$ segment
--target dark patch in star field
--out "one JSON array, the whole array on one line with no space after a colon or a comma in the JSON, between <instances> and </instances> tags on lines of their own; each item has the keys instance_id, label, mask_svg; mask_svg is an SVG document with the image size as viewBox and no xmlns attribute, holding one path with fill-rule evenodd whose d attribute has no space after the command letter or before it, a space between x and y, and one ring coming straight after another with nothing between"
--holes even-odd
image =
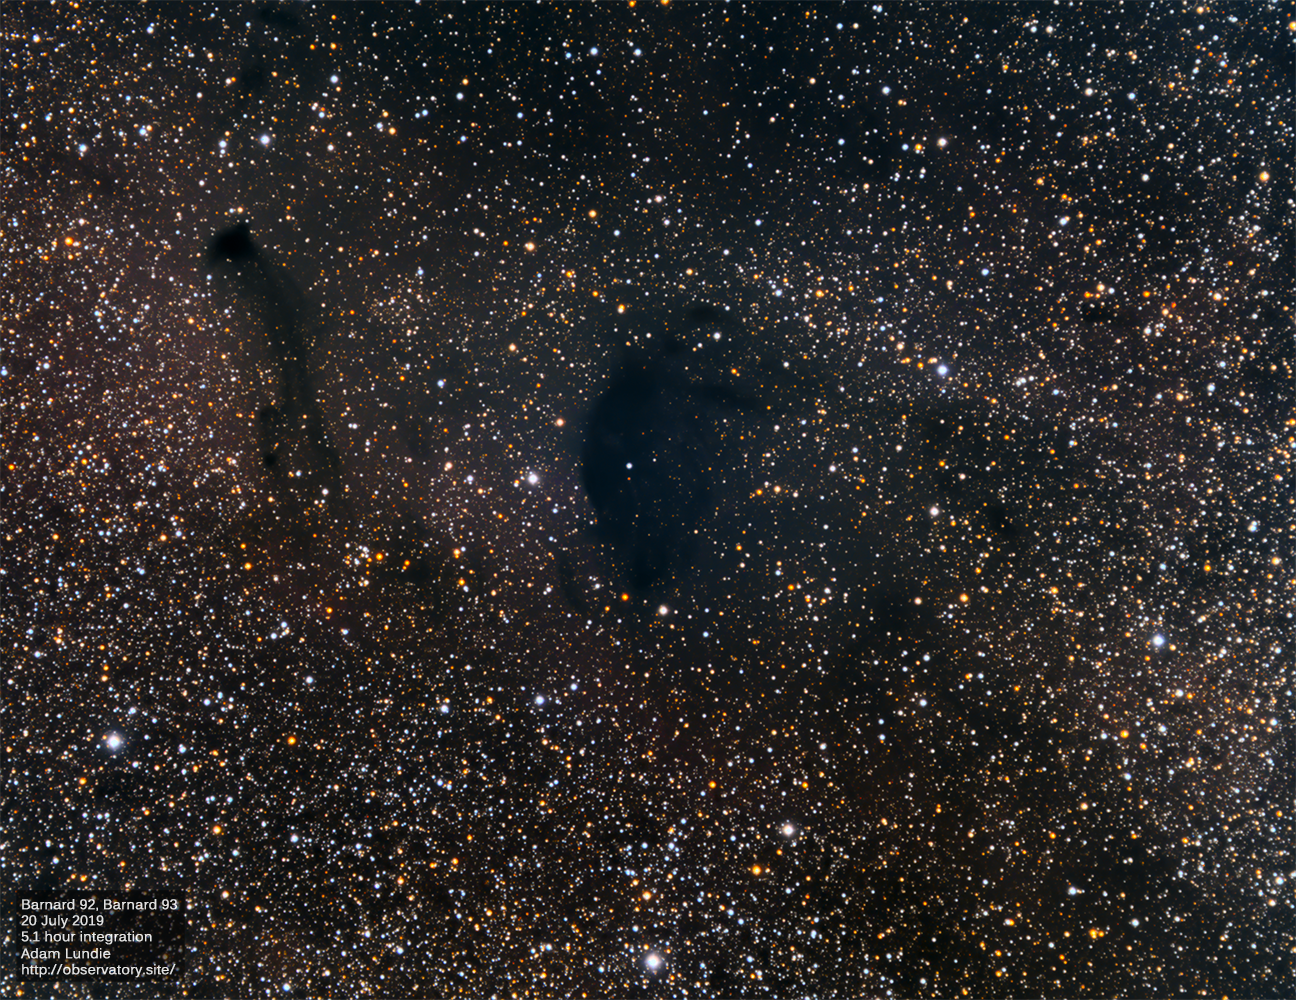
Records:
<instances>
[{"instance_id":1,"label":"dark patch in star field","mask_svg":"<svg viewBox=\"0 0 1296 1000\"><path fill-rule=\"evenodd\" d=\"M1006 507L997 503L990 505L987 509L987 522L992 531L1006 539L1016 539L1020 534L1020 529L1011 521Z\"/></svg>"},{"instance_id":2,"label":"dark patch in star field","mask_svg":"<svg viewBox=\"0 0 1296 1000\"><path fill-rule=\"evenodd\" d=\"M249 263L256 258L257 250L246 225L240 224L220 232L213 238L209 253L209 260L213 262L222 262L234 264Z\"/></svg>"},{"instance_id":3,"label":"dark patch in star field","mask_svg":"<svg viewBox=\"0 0 1296 1000\"><path fill-rule=\"evenodd\" d=\"M258 18L268 25L288 29L296 29L300 23L298 19L287 5L265 4L258 9L257 14Z\"/></svg>"},{"instance_id":4,"label":"dark patch in star field","mask_svg":"<svg viewBox=\"0 0 1296 1000\"><path fill-rule=\"evenodd\" d=\"M261 405L258 416L257 461L270 472L286 477L300 471L310 476L303 485L334 491L339 485L340 459L329 439L314 380L308 361L309 311L304 297L285 270L271 262L254 240L248 227L242 223L218 232L210 242L206 260L232 278L234 287L260 323L275 366L279 374L279 402ZM283 459L291 451L293 469L287 471Z\"/></svg>"},{"instance_id":5,"label":"dark patch in star field","mask_svg":"<svg viewBox=\"0 0 1296 1000\"><path fill-rule=\"evenodd\" d=\"M697 548L697 530L708 515L717 472L719 421L754 408L755 402L742 393L718 383L688 379L680 363L685 348L679 340L669 337L663 349L628 360L593 406L587 421L587 435L581 458L582 483L598 518L598 535L616 551L632 590L642 594L688 572ZM719 315L711 306L691 308L687 317L696 324L713 320Z\"/></svg>"},{"instance_id":6,"label":"dark patch in star field","mask_svg":"<svg viewBox=\"0 0 1296 1000\"><path fill-rule=\"evenodd\" d=\"M264 63L259 60L241 70L239 77L239 86L250 95L256 95L262 93L265 89L269 79L269 74Z\"/></svg>"},{"instance_id":7,"label":"dark patch in star field","mask_svg":"<svg viewBox=\"0 0 1296 1000\"><path fill-rule=\"evenodd\" d=\"M280 409L271 405L263 407L258 416L262 445L262 460L267 468L272 468L277 464L283 418Z\"/></svg>"}]
</instances>

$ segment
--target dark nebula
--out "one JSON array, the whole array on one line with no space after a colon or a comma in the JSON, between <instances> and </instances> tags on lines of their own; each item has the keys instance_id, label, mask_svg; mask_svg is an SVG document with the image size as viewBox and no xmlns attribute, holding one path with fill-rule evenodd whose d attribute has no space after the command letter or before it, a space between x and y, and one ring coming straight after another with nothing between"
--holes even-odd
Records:
<instances>
[{"instance_id":1,"label":"dark nebula","mask_svg":"<svg viewBox=\"0 0 1296 1000\"><path fill-rule=\"evenodd\" d=\"M725 460L720 449L721 422L750 408L750 401L721 385L695 384L682 378L683 345L672 339L657 356L631 361L615 376L590 413L582 459L582 481L597 516L599 534L614 547L625 567L630 586L640 593L689 573L699 529L713 510L711 496L717 473L713 463Z\"/></svg>"},{"instance_id":2,"label":"dark nebula","mask_svg":"<svg viewBox=\"0 0 1296 1000\"><path fill-rule=\"evenodd\" d=\"M265 469L282 472L281 454L293 453L299 467L311 473L304 485L315 491L332 488L337 501L342 472L338 454L330 440L309 360L312 340L312 312L304 296L285 269L271 261L257 245L246 223L219 231L210 241L205 261L231 277L233 288L263 331L263 342L279 375L277 400L259 407L256 451ZM292 487L299 492L303 486L293 474Z\"/></svg>"}]
</instances>

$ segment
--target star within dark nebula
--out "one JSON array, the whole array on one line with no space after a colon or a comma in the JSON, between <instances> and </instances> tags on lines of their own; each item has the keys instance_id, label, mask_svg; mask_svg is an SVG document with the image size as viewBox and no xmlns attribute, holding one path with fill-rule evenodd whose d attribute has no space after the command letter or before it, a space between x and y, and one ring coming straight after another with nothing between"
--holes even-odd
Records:
<instances>
[{"instance_id":1,"label":"star within dark nebula","mask_svg":"<svg viewBox=\"0 0 1296 1000\"><path fill-rule=\"evenodd\" d=\"M18 891L185 894L185 971L126 988L0 968L3 996L328 997L1014 997L1282 995L1292 976L1292 737L1292 17L1278 5L288 4L120 4L9 4L9 215L0 352L0 599L8 819L0 869Z\"/></svg>"}]
</instances>

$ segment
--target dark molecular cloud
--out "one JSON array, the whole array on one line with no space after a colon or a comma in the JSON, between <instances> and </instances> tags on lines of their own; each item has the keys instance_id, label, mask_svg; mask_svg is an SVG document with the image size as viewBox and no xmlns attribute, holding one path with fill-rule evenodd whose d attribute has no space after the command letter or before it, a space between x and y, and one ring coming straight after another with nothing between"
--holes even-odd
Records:
<instances>
[{"instance_id":1,"label":"dark molecular cloud","mask_svg":"<svg viewBox=\"0 0 1296 1000\"><path fill-rule=\"evenodd\" d=\"M582 481L598 519L598 530L623 560L631 586L637 591L648 590L690 570L699 529L713 512L712 495L715 483L740 469L724 467L737 457L721 443L729 416L741 417L756 404L727 387L686 380L682 356L686 348L676 340L661 349L661 356L629 362L615 377L590 414L582 460Z\"/></svg>"}]
</instances>

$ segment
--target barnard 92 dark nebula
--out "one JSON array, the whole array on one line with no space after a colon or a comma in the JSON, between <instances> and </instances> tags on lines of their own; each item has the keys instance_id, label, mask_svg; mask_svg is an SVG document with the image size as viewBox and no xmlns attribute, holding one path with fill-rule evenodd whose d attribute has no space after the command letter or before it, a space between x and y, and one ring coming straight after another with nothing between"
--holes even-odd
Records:
<instances>
[{"instance_id":1,"label":"barnard 92 dark nebula","mask_svg":"<svg viewBox=\"0 0 1296 1000\"><path fill-rule=\"evenodd\" d=\"M582 482L597 516L598 530L623 559L630 584L636 591L647 591L679 573L687 574L700 528L711 513L721 420L753 405L735 391L718 384L698 384L685 378L682 343L672 339L654 356L628 362L596 402L590 415L582 458Z\"/></svg>"},{"instance_id":2,"label":"barnard 92 dark nebula","mask_svg":"<svg viewBox=\"0 0 1296 1000\"><path fill-rule=\"evenodd\" d=\"M5 886L129 895L184 888L186 970L143 988L164 997L887 997L1270 996L1292 980L1292 454L1291 15L1277 5L806 4L112 4L6 4L9 145L0 376L0 640L4 642ZM17 954L0 968L0 995L72 995L96 988L31 979Z\"/></svg>"}]
</instances>

